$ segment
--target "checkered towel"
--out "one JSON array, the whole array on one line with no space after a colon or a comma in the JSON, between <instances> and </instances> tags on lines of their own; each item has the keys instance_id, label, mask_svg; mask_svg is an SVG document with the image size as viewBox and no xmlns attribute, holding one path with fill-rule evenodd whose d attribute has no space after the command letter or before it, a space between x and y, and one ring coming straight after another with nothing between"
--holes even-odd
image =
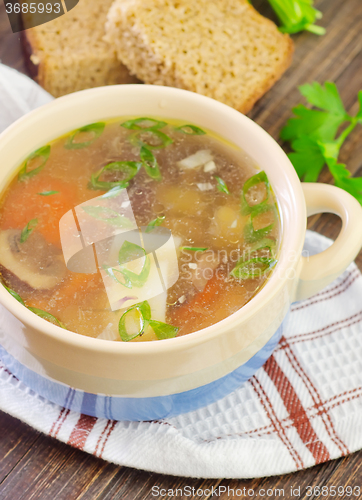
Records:
<instances>
[{"instance_id":1,"label":"checkered towel","mask_svg":"<svg viewBox=\"0 0 362 500\"><path fill-rule=\"evenodd\" d=\"M15 378L0 361L0 409L22 420L38 430L80 449L114 463L161 473L196 477L225 478L247 478L288 473L343 456L362 448L362 275L353 263L334 283L312 298L293 305L290 314L284 323L284 335L273 354L255 376L230 395L215 403L197 411L158 421L137 423L98 419L67 410L45 400L31 391ZM313 254L326 248L331 242L322 236L308 231L305 246Z\"/></svg>"}]
</instances>

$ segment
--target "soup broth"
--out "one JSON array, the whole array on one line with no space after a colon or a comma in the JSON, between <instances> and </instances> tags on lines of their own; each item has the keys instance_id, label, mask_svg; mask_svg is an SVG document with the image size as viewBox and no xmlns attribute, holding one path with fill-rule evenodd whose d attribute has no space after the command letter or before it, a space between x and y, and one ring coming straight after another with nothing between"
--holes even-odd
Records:
<instances>
[{"instance_id":1,"label":"soup broth","mask_svg":"<svg viewBox=\"0 0 362 500\"><path fill-rule=\"evenodd\" d=\"M280 228L277 205L266 174L259 171L247 154L212 133L190 124L170 120L166 122L153 118L125 118L88 125L70 133L37 150L21 165L18 172L2 196L0 215L0 267L2 283L13 296L32 311L47 320L79 334L108 340L125 341L161 340L191 333L209 326L236 312L250 300L264 284L276 263Z\"/></svg>"}]
</instances>

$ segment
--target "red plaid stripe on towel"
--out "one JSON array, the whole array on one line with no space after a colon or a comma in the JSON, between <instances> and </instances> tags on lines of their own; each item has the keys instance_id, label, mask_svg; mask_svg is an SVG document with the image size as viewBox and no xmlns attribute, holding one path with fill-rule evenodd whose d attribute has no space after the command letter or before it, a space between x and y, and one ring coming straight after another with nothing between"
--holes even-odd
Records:
<instances>
[{"instance_id":1,"label":"red plaid stripe on towel","mask_svg":"<svg viewBox=\"0 0 362 500\"><path fill-rule=\"evenodd\" d=\"M162 421L134 423L93 418L70 411L48 402L31 392L13 377L4 366L0 366L0 408L26 422L35 428L71 445L115 463L156 472L195 477L207 477L246 478L287 473L343 456L362 447L362 275L353 263L343 275L321 293L305 301L294 304L284 326L284 334L275 352L253 378L227 397L200 410ZM313 253L324 249L331 241L308 231L306 247Z\"/></svg>"}]
</instances>

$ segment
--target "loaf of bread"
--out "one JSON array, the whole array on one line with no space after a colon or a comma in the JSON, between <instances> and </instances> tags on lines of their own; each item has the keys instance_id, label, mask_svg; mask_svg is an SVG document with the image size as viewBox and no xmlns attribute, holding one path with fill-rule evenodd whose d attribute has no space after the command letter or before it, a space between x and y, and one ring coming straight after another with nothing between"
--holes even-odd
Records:
<instances>
[{"instance_id":1,"label":"loaf of bread","mask_svg":"<svg viewBox=\"0 0 362 500\"><path fill-rule=\"evenodd\" d=\"M80 0L79 4L66 14L45 24L24 31L24 45L28 58L31 73L43 88L56 97L83 89L120 83L132 83L138 80L130 75L126 67L117 60L114 50L102 39L105 33L104 27L108 10L113 0ZM23 20L25 28L34 24L31 14L23 14Z\"/></svg>"},{"instance_id":2,"label":"loaf of bread","mask_svg":"<svg viewBox=\"0 0 362 500\"><path fill-rule=\"evenodd\" d=\"M274 23L260 15L246 0L115 0L109 11L106 27L106 39L116 50L118 58L127 66L130 72L146 83L179 87L212 97L231 106L244 113L250 110L256 101L278 80L290 64L293 51L293 44L289 36L280 33Z\"/></svg>"}]
</instances>

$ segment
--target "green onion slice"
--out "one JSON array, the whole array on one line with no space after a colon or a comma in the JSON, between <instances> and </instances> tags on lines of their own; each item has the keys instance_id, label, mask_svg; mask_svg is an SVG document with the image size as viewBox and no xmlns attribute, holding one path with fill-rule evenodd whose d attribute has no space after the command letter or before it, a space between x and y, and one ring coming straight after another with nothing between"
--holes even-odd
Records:
<instances>
[{"instance_id":1,"label":"green onion slice","mask_svg":"<svg viewBox=\"0 0 362 500\"><path fill-rule=\"evenodd\" d=\"M230 274L234 277L241 280L260 277L270 271L272 267L276 264L276 260L271 258L254 258L247 261L239 261L231 272Z\"/></svg>"},{"instance_id":2,"label":"green onion slice","mask_svg":"<svg viewBox=\"0 0 362 500\"><path fill-rule=\"evenodd\" d=\"M1 283L8 292L21 304L25 306L25 304L23 300L18 293L8 287L3 283Z\"/></svg>"},{"instance_id":3,"label":"green onion slice","mask_svg":"<svg viewBox=\"0 0 362 500\"><path fill-rule=\"evenodd\" d=\"M173 143L173 140L168 136L162 132L156 129L148 129L144 130L139 130L130 136L129 139L132 145L139 147L145 146L147 148L152 150L157 149L161 149Z\"/></svg>"},{"instance_id":4,"label":"green onion slice","mask_svg":"<svg viewBox=\"0 0 362 500\"><path fill-rule=\"evenodd\" d=\"M151 269L151 263L150 258L142 247L131 242L125 241L120 249L118 259L121 266L120 272L124 275L125 279L130 282L131 286L127 286L131 288L134 286L139 288L143 286L147 280ZM125 265L128 262L132 261L144 257L144 263L142 269L139 274L137 274L129 270Z\"/></svg>"},{"instance_id":5,"label":"green onion slice","mask_svg":"<svg viewBox=\"0 0 362 500\"><path fill-rule=\"evenodd\" d=\"M208 247L196 247L182 246L180 247L179 247L181 251L207 251L208 249Z\"/></svg>"},{"instance_id":6,"label":"green onion slice","mask_svg":"<svg viewBox=\"0 0 362 500\"><path fill-rule=\"evenodd\" d=\"M167 339L176 337L177 333L179 330L179 328L169 324L153 320L152 319L149 323L156 335L159 340Z\"/></svg>"},{"instance_id":7,"label":"green onion slice","mask_svg":"<svg viewBox=\"0 0 362 500\"><path fill-rule=\"evenodd\" d=\"M147 226L145 232L147 233L151 232L154 228L160 226L165 219L165 216L158 216L157 218L152 220Z\"/></svg>"},{"instance_id":8,"label":"green onion slice","mask_svg":"<svg viewBox=\"0 0 362 500\"><path fill-rule=\"evenodd\" d=\"M265 172L261 171L247 180L244 185L241 197L241 211L242 215L248 215L258 210L263 206L269 204L270 192L270 186L268 178ZM267 195L265 200L258 204L251 206L247 203L246 196L250 188L260 183L265 183Z\"/></svg>"},{"instance_id":9,"label":"green onion slice","mask_svg":"<svg viewBox=\"0 0 362 500\"><path fill-rule=\"evenodd\" d=\"M128 288L132 288L132 283L130 279L120 270L116 268L107 268L107 266L103 266L103 268L108 275L115 281L124 286Z\"/></svg>"},{"instance_id":10,"label":"green onion slice","mask_svg":"<svg viewBox=\"0 0 362 500\"><path fill-rule=\"evenodd\" d=\"M258 230L255 230L253 226L252 221L251 221L245 226L244 231L244 238L246 243L254 243L260 240L268 235L271 231L273 229L274 223L267 226Z\"/></svg>"},{"instance_id":11,"label":"green onion slice","mask_svg":"<svg viewBox=\"0 0 362 500\"><path fill-rule=\"evenodd\" d=\"M275 253L276 241L270 238L262 238L262 239L256 242L252 245L248 251L249 254L251 254L258 251L266 249L269 250L271 256L274 256Z\"/></svg>"},{"instance_id":12,"label":"green onion slice","mask_svg":"<svg viewBox=\"0 0 362 500\"><path fill-rule=\"evenodd\" d=\"M123 191L124 187L122 187L118 185L118 186L115 187L111 189L99 198L105 199L109 198L113 198L117 196Z\"/></svg>"},{"instance_id":13,"label":"green onion slice","mask_svg":"<svg viewBox=\"0 0 362 500\"><path fill-rule=\"evenodd\" d=\"M31 154L27 159L24 166L20 171L18 175L18 180L21 181L25 180L39 173L43 169L49 158L51 150L51 146L50 145L40 148ZM28 171L28 163L38 158L42 159L41 164L32 170Z\"/></svg>"},{"instance_id":14,"label":"green onion slice","mask_svg":"<svg viewBox=\"0 0 362 500\"><path fill-rule=\"evenodd\" d=\"M59 191L45 191L37 193L38 195L45 196L49 196L54 195L59 193Z\"/></svg>"},{"instance_id":15,"label":"green onion slice","mask_svg":"<svg viewBox=\"0 0 362 500\"><path fill-rule=\"evenodd\" d=\"M230 194L230 192L224 180L218 176L215 176L215 178L217 182L217 189L221 192L228 194Z\"/></svg>"},{"instance_id":16,"label":"green onion slice","mask_svg":"<svg viewBox=\"0 0 362 500\"><path fill-rule=\"evenodd\" d=\"M107 207L99 206L86 206L82 208L87 214L96 219L116 227L129 228L133 227L132 221L123 215Z\"/></svg>"},{"instance_id":17,"label":"green onion slice","mask_svg":"<svg viewBox=\"0 0 362 500\"><path fill-rule=\"evenodd\" d=\"M118 162L112 162L106 165L91 176L91 180L90 185L93 189L97 189L108 190L117 187L122 189L128 187L130 181L138 172L142 165L140 162L128 161L120 161ZM123 179L119 181L101 181L100 178L104 172L122 172Z\"/></svg>"},{"instance_id":18,"label":"green onion slice","mask_svg":"<svg viewBox=\"0 0 362 500\"><path fill-rule=\"evenodd\" d=\"M50 322L51 323L64 329L67 327L51 314L47 312L37 308L29 307L28 309L40 317Z\"/></svg>"},{"instance_id":19,"label":"green onion slice","mask_svg":"<svg viewBox=\"0 0 362 500\"><path fill-rule=\"evenodd\" d=\"M253 243L257 242L268 235L272 230L276 222L273 222L267 226L258 230L254 230L253 222L254 218L262 213L273 211L274 213L274 217L276 220L276 208L274 205L266 204L262 203L256 206L258 207L250 213L250 219L249 223L245 225L244 232L244 238L246 243Z\"/></svg>"},{"instance_id":20,"label":"green onion slice","mask_svg":"<svg viewBox=\"0 0 362 500\"><path fill-rule=\"evenodd\" d=\"M20 238L20 243L24 243L26 241L37 225L38 223L38 219L36 218L31 220L30 220L23 230L22 230Z\"/></svg>"},{"instance_id":21,"label":"green onion slice","mask_svg":"<svg viewBox=\"0 0 362 500\"><path fill-rule=\"evenodd\" d=\"M119 334L121 338L125 343L137 337L142 335L150 324L151 314L151 309L148 302L144 301L131 307L124 313L120 319L119 324ZM127 316L133 312L134 310L139 316L139 330L133 333L128 333L126 324Z\"/></svg>"},{"instance_id":22,"label":"green onion slice","mask_svg":"<svg viewBox=\"0 0 362 500\"><path fill-rule=\"evenodd\" d=\"M168 124L165 122L161 121L150 118L144 117L123 122L121 125L123 127L130 130L140 130L159 129L164 127Z\"/></svg>"},{"instance_id":23,"label":"green onion slice","mask_svg":"<svg viewBox=\"0 0 362 500\"><path fill-rule=\"evenodd\" d=\"M140 157L143 165L148 175L153 179L157 180L161 180L162 176L156 159L152 152L146 147L142 145L140 152Z\"/></svg>"},{"instance_id":24,"label":"green onion slice","mask_svg":"<svg viewBox=\"0 0 362 500\"><path fill-rule=\"evenodd\" d=\"M190 124L186 124L176 128L174 129L178 132L180 132L189 135L205 135L206 133L205 131L198 127Z\"/></svg>"},{"instance_id":25,"label":"green onion slice","mask_svg":"<svg viewBox=\"0 0 362 500\"><path fill-rule=\"evenodd\" d=\"M125 278L129 280L131 284L130 288L134 287L139 288L143 287L147 280L150 273L151 265L150 257L146 254L143 267L140 273L137 274L123 267L121 271Z\"/></svg>"},{"instance_id":26,"label":"green onion slice","mask_svg":"<svg viewBox=\"0 0 362 500\"><path fill-rule=\"evenodd\" d=\"M103 133L105 126L105 122L99 122L90 124L80 128L67 138L66 142L64 146L67 149L81 149L89 146ZM88 133L93 133L93 137L90 140L82 142L74 142L74 140L79 133Z\"/></svg>"},{"instance_id":27,"label":"green onion slice","mask_svg":"<svg viewBox=\"0 0 362 500\"><path fill-rule=\"evenodd\" d=\"M146 255L146 253L144 249L140 246L131 242L126 241L125 240L120 249L118 257L119 264L121 265L130 261L132 261L140 258Z\"/></svg>"}]
</instances>

